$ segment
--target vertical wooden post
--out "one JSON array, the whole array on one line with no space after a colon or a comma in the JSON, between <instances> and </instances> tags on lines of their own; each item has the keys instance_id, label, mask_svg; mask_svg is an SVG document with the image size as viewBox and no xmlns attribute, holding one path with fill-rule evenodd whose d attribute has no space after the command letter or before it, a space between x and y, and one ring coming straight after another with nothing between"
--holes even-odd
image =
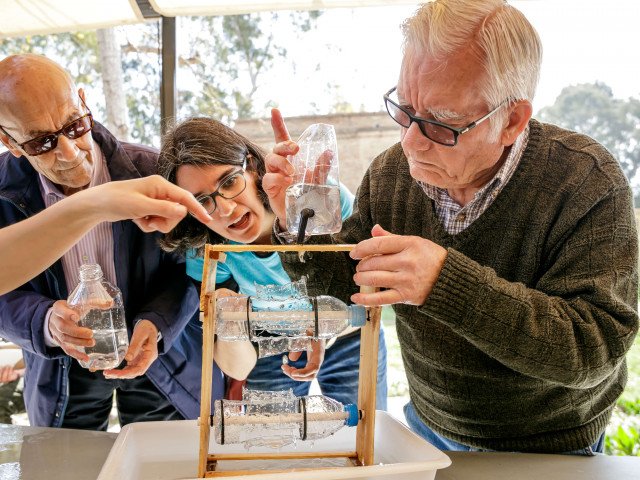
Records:
<instances>
[{"instance_id":1,"label":"vertical wooden post","mask_svg":"<svg viewBox=\"0 0 640 480\"><path fill-rule=\"evenodd\" d=\"M203 324L203 342L201 388L201 399L199 423L200 431L200 444L198 470L198 476L204 479L206 475L208 453L211 428L210 424L211 410L213 363L214 339L216 320L216 304L215 291L208 288L211 284L215 285L215 279L218 260L224 261L224 254L219 252L210 252L206 250L205 255L205 265L203 270L201 304L204 313Z\"/></svg>"},{"instance_id":2,"label":"vertical wooden post","mask_svg":"<svg viewBox=\"0 0 640 480\"><path fill-rule=\"evenodd\" d=\"M381 307L367 307L367 324L361 328L361 340L358 397L358 409L365 414L358 424L356 432L356 452L360 465L368 466L373 465L374 457L374 444L376 397L379 338ZM363 286L360 292L365 293L375 292L375 288Z\"/></svg>"}]
</instances>

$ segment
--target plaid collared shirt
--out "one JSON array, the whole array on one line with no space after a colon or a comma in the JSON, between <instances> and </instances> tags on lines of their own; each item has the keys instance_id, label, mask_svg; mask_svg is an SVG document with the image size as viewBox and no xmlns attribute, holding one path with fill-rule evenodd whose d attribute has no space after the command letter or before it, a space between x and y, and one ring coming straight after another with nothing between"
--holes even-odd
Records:
<instances>
[{"instance_id":1,"label":"plaid collared shirt","mask_svg":"<svg viewBox=\"0 0 640 480\"><path fill-rule=\"evenodd\" d=\"M507 158L502 166L491 181L490 181L475 194L473 200L464 206L460 206L456 201L451 198L446 189L439 188L422 182L418 182L427 196L434 201L436 214L442 222L445 229L449 234L454 235L463 231L482 215L489 207L500 192L508 182L517 168L521 157L527 145L529 133L529 126L523 133L517 138Z\"/></svg>"}]
</instances>

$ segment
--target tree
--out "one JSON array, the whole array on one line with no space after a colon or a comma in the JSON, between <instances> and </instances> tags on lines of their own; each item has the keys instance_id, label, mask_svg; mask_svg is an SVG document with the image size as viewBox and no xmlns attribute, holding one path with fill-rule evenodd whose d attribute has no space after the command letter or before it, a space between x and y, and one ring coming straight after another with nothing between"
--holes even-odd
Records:
<instances>
[{"instance_id":1,"label":"tree","mask_svg":"<svg viewBox=\"0 0 640 480\"><path fill-rule=\"evenodd\" d=\"M604 145L619 161L634 190L636 207L640 205L640 100L632 97L626 100L615 98L610 87L603 83L598 82L591 84L581 84L565 87L552 106L545 107L536 114L541 120L557 124L563 127L587 134Z\"/></svg>"},{"instance_id":2,"label":"tree","mask_svg":"<svg viewBox=\"0 0 640 480\"><path fill-rule=\"evenodd\" d=\"M274 34L284 27L299 34L309 31L314 25L321 12L313 11L310 12L292 12L288 14L265 12L261 13L218 17L190 17L185 19L182 28L189 32L195 32L191 35L187 55L178 59L183 71L192 77L195 89L180 91L181 115L210 115L229 123L236 119L254 117L257 108L254 101L255 94L262 85L260 81L261 75L271 68L276 57L286 57L288 51L280 43Z\"/></svg>"},{"instance_id":3,"label":"tree","mask_svg":"<svg viewBox=\"0 0 640 480\"><path fill-rule=\"evenodd\" d=\"M129 140L129 125L127 113L125 93L123 83L122 57L121 52L120 45L117 39L115 28L107 28L97 30L98 46L102 76L104 96L106 100L106 127L119 139L125 141Z\"/></svg>"},{"instance_id":4,"label":"tree","mask_svg":"<svg viewBox=\"0 0 640 480\"><path fill-rule=\"evenodd\" d=\"M45 55L63 65L75 79L79 86L94 90L102 77L104 101L98 102L95 94L90 96L90 106L97 120L105 122L113 133L125 140L127 134L137 142L159 146L160 118L160 74L159 21L102 31L68 33L45 36L41 35L3 40L0 44L0 57L20 53L36 53ZM281 27L300 34L309 30L321 12L302 12L280 13L265 13L218 17L184 17L180 29L190 34L187 53L179 56L179 84L188 86L179 91L180 116L209 115L231 124L235 119L250 117L256 112L254 97L261 85L260 78L273 64L275 58L286 55L286 48L280 45L274 33ZM120 55L121 71L115 66ZM122 109L123 96L126 102L126 112ZM124 128L127 116L129 129Z\"/></svg>"}]
</instances>

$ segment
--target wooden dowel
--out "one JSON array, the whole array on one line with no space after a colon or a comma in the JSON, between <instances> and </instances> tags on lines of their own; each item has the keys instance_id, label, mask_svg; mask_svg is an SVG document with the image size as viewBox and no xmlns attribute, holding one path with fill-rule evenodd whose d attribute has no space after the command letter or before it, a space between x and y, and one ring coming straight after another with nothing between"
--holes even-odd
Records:
<instances>
[{"instance_id":1,"label":"wooden dowel","mask_svg":"<svg viewBox=\"0 0 640 480\"><path fill-rule=\"evenodd\" d=\"M285 252L289 251L300 252L321 252L350 251L356 246L352 244L322 245L305 244L301 245L252 245L218 244L220 245L207 245L207 252L244 252L248 251L253 252Z\"/></svg>"},{"instance_id":2,"label":"wooden dowel","mask_svg":"<svg viewBox=\"0 0 640 480\"><path fill-rule=\"evenodd\" d=\"M251 415L225 416L224 421L225 427L231 425L245 425L268 424L281 424L302 422L304 418L304 413L291 413L282 415ZM343 420L349 418L349 412L328 412L306 413L307 423L320 421Z\"/></svg>"},{"instance_id":3,"label":"wooden dowel","mask_svg":"<svg viewBox=\"0 0 640 480\"><path fill-rule=\"evenodd\" d=\"M209 461L234 460L255 460L260 459L264 460L283 459L297 459L320 458L353 458L357 457L356 451L348 451L346 452L292 452L270 453L231 453L225 454L221 453L211 454L208 457Z\"/></svg>"},{"instance_id":4,"label":"wooden dowel","mask_svg":"<svg viewBox=\"0 0 640 480\"><path fill-rule=\"evenodd\" d=\"M313 323L315 315L313 311L308 311L300 310L294 311L256 311L249 312L249 321L258 321L262 320L269 321L273 321L285 318L297 317L301 320L308 320ZM319 315L324 319L345 321L349 319L349 312L341 311L336 311L320 310ZM218 322L224 322L228 321L239 322L246 322L247 318L246 311L235 312L231 311L224 311L223 318L218 320ZM225 297L228 298L238 298L236 297Z\"/></svg>"}]
</instances>

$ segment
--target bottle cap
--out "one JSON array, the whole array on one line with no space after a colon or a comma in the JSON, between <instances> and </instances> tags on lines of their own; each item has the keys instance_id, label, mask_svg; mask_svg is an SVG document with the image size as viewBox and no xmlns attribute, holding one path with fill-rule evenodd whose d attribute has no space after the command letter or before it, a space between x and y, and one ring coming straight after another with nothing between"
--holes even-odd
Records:
<instances>
[{"instance_id":1,"label":"bottle cap","mask_svg":"<svg viewBox=\"0 0 640 480\"><path fill-rule=\"evenodd\" d=\"M348 413L348 417L345 421L346 426L357 426L359 419L359 413L358 408L356 404L345 404L344 407L344 411Z\"/></svg>"},{"instance_id":2,"label":"bottle cap","mask_svg":"<svg viewBox=\"0 0 640 480\"><path fill-rule=\"evenodd\" d=\"M363 327L366 323L366 310L364 306L360 305L349 305L350 317L350 325L354 327Z\"/></svg>"}]
</instances>

